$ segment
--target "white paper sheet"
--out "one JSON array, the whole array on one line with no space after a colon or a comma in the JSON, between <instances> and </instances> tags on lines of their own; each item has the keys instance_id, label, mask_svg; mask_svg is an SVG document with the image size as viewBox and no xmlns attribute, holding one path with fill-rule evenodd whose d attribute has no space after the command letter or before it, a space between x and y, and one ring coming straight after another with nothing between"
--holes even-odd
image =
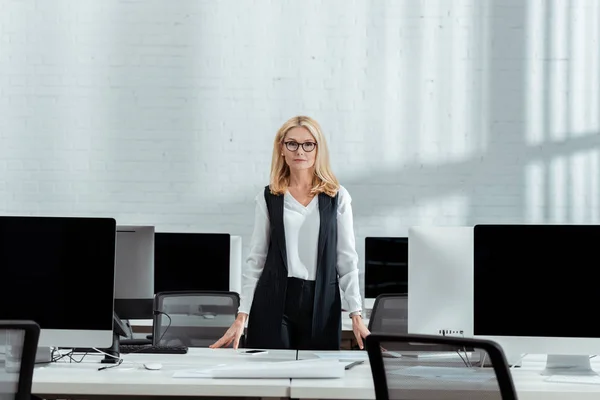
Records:
<instances>
[{"instance_id":1,"label":"white paper sheet","mask_svg":"<svg viewBox=\"0 0 600 400\"><path fill-rule=\"evenodd\" d=\"M483 382L495 379L493 371L488 370L471 368L451 367L415 366L392 371L387 373L393 374L437 380L451 381L468 382Z\"/></svg>"},{"instance_id":2,"label":"white paper sheet","mask_svg":"<svg viewBox=\"0 0 600 400\"><path fill-rule=\"evenodd\" d=\"M339 378L343 377L345 372L344 368L345 364L341 363L337 360L326 360L312 359L310 360L300 360L273 362L249 362L230 364L193 370L186 370L176 371L173 375L174 378L263 378L276 379L309 378L313 379L326 378Z\"/></svg>"},{"instance_id":3,"label":"white paper sheet","mask_svg":"<svg viewBox=\"0 0 600 400\"><path fill-rule=\"evenodd\" d=\"M386 351L382 352L382 358L397 358L420 359L456 359L459 361L461 360L461 356L465 357L465 353L451 352L430 352L408 351L401 351L397 352L391 351ZM468 352L466 356L470 359L473 359L473 354Z\"/></svg>"},{"instance_id":4,"label":"white paper sheet","mask_svg":"<svg viewBox=\"0 0 600 400\"><path fill-rule=\"evenodd\" d=\"M318 358L323 359L348 360L352 361L361 360L368 360L368 353L365 351L340 351L338 352L316 352L314 353Z\"/></svg>"}]
</instances>

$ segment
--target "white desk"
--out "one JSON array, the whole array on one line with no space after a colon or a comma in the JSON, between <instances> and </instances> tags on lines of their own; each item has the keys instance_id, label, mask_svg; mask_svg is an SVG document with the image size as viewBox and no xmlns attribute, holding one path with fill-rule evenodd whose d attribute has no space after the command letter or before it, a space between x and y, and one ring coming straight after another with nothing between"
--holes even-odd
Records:
<instances>
[{"instance_id":1,"label":"white desk","mask_svg":"<svg viewBox=\"0 0 600 400\"><path fill-rule=\"evenodd\" d=\"M374 387L369 363L366 357L366 351L357 351L357 359L365 359L364 363L353 368L345 372L345 377L341 379L305 379L301 380L297 379L292 380L291 385L290 397L300 399L375 399ZM316 358L315 352L309 351L298 351L298 359L307 359ZM341 352L346 355L350 353L350 350ZM337 353L335 352L318 352L321 353Z\"/></svg>"},{"instance_id":2,"label":"white desk","mask_svg":"<svg viewBox=\"0 0 600 400\"><path fill-rule=\"evenodd\" d=\"M98 368L107 364L100 364L101 355L87 355L82 363L57 362L44 366L36 367L34 374L32 392L40 397L55 398L63 396L95 395L109 396L198 396L289 397L290 379L206 379L172 378L173 373L178 370L206 367L229 362L245 362L285 360L295 360L297 351L291 350L270 350L267 354L250 356L238 354L235 350L228 349L190 348L188 353L183 355L135 354L122 354L124 361L122 365L98 372ZM143 362L154 361L163 363L163 369L156 371L144 370ZM80 355L73 357L79 359Z\"/></svg>"},{"instance_id":3,"label":"white desk","mask_svg":"<svg viewBox=\"0 0 600 400\"><path fill-rule=\"evenodd\" d=\"M364 352L356 351L357 357L366 360L364 364L354 367L341 379L204 379L172 378L173 373L178 370L208 367L225 363L249 363L257 361L295 360L297 352L293 350L270 350L267 354L251 356L242 355L231 349L190 348L187 355L123 354L124 363L117 367L99 371L101 355L88 355L82 363L58 362L36 368L33 381L33 394L48 398L59 398L79 396L169 396L173 397L182 396L267 397L309 399L374 399L375 395L370 367ZM545 382L540 372L545 365L545 356L531 355L523 360L522 367L511 370L520 400L596 400L600 398L600 384L558 383ZM163 368L158 371L144 370L142 363L154 360L163 364ZM298 359L316 358L315 351L299 351ZM600 359L592 361L592 368L600 371Z\"/></svg>"},{"instance_id":4,"label":"white desk","mask_svg":"<svg viewBox=\"0 0 600 400\"><path fill-rule=\"evenodd\" d=\"M539 374L545 367L546 355L529 355L524 358L522 364L522 368L515 368L511 370L514 383L520 400L584 400L600 399L600 385L596 384L564 383L544 382L544 377ZM600 371L600 360L592 359L592 368L596 371Z\"/></svg>"},{"instance_id":5,"label":"white desk","mask_svg":"<svg viewBox=\"0 0 600 400\"><path fill-rule=\"evenodd\" d=\"M524 358L522 368L511 369L519 400L595 400L600 399L600 385L593 384L563 383L556 383L544 382L544 377L539 374L545 365L545 356L532 355ZM374 388L369 364L367 360L364 364L357 366L346 372L346 376L342 379L314 379L292 380L291 385L290 397L300 399L375 399ZM299 351L299 359L316 358L314 351ZM594 361L592 366L596 371L600 371L600 361Z\"/></svg>"}]
</instances>

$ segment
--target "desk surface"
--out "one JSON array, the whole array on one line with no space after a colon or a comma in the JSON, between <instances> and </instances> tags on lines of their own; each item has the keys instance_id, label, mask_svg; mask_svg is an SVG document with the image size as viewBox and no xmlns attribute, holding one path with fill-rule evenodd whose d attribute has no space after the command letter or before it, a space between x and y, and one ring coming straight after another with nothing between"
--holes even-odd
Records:
<instances>
[{"instance_id":1,"label":"desk surface","mask_svg":"<svg viewBox=\"0 0 600 400\"><path fill-rule=\"evenodd\" d=\"M123 354L124 363L119 366L100 371L97 369L107 364L100 364L101 355L87 355L82 363L58 362L35 368L32 391L36 395L49 397L79 395L94 395L117 396L127 395L148 396L236 396L259 397L289 397L290 379L212 379L172 378L173 372L180 370L209 367L228 362L280 361L296 359L296 350L270 350L267 354L250 356L241 354L231 349L190 348L186 355L136 354ZM155 361L163 364L163 369L156 371L145 370L142 363ZM79 359L81 354L73 357Z\"/></svg>"},{"instance_id":2,"label":"desk surface","mask_svg":"<svg viewBox=\"0 0 600 400\"><path fill-rule=\"evenodd\" d=\"M368 359L365 351L325 352L282 350L270 350L267 354L250 356L240 354L232 349L190 348L187 355L123 354L124 363L119 366L100 371L102 355L88 355L81 363L57 362L48 365L36 367L33 382L33 394L53 398L61 396L92 395L117 396L133 395L142 396L202 396L287 397L305 399L375 399L374 388ZM362 359L366 362L347 371L342 379L239 379L173 378L173 372L180 370L209 367L224 363L249 363L257 361L280 361L315 358L332 357ZM520 400L597 400L600 396L600 384L563 383L545 382L540 373L545 365L545 356L530 355L524 358L522 367L511 370ZM149 371L143 368L143 362L162 362L163 368L158 371ZM592 367L600 372L600 360L592 360Z\"/></svg>"},{"instance_id":3,"label":"desk surface","mask_svg":"<svg viewBox=\"0 0 600 400\"><path fill-rule=\"evenodd\" d=\"M511 370L516 389L520 400L596 400L600 398L600 385L596 384L564 383L557 383L545 382L540 373L545 366L545 355L530 355L523 359L522 367ZM368 360L363 364L346 371L346 376L341 379L295 379L291 381L290 397L305 399L375 399L374 387ZM316 358L315 352L309 351L300 351L298 355L299 359ZM594 361L592 366L596 371L600 371L600 361ZM318 354L329 353L333 354L337 352L321 352ZM345 357L349 352L341 352Z\"/></svg>"},{"instance_id":4,"label":"desk surface","mask_svg":"<svg viewBox=\"0 0 600 400\"><path fill-rule=\"evenodd\" d=\"M326 352L298 351L298 359L309 359L318 357L318 354L341 354L343 359L350 359L354 353L358 353L356 359L366 360L363 364L354 367L346 372L344 378L340 379L305 379L301 380L297 379L292 380L290 394L290 398L313 399L375 399L374 387L368 357L365 351L355 351Z\"/></svg>"}]
</instances>

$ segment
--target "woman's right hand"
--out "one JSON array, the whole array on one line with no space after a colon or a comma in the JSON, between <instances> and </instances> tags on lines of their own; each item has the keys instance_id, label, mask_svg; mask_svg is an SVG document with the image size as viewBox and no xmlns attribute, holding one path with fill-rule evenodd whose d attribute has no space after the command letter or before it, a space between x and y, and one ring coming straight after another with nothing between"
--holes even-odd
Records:
<instances>
[{"instance_id":1,"label":"woman's right hand","mask_svg":"<svg viewBox=\"0 0 600 400\"><path fill-rule=\"evenodd\" d=\"M208 347L213 348L228 347L233 341L233 348L236 349L238 348L240 339L244 332L245 325L247 314L243 313L239 313L236 319L230 327L220 339Z\"/></svg>"}]
</instances>

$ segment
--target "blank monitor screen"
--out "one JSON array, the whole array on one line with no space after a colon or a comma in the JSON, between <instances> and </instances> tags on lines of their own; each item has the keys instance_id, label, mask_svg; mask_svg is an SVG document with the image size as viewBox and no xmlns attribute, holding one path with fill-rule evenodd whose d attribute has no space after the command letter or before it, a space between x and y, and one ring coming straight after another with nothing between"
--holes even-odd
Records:
<instances>
[{"instance_id":1,"label":"blank monitor screen","mask_svg":"<svg viewBox=\"0 0 600 400\"><path fill-rule=\"evenodd\" d=\"M88 218L15 216L0 218L0 320L32 320L39 324L42 330L41 343L45 330L69 330L112 331L115 267L115 246L116 224L113 218Z\"/></svg>"},{"instance_id":2,"label":"blank monitor screen","mask_svg":"<svg viewBox=\"0 0 600 400\"><path fill-rule=\"evenodd\" d=\"M228 291L230 283L230 235L218 233L184 233L158 232L155 235L154 283L155 293L170 291L197 290Z\"/></svg>"},{"instance_id":3,"label":"blank monitor screen","mask_svg":"<svg viewBox=\"0 0 600 400\"><path fill-rule=\"evenodd\" d=\"M586 225L475 225L474 231L474 335L495 336L585 338L600 338L600 328L586 312L595 307L598 300L598 244L600 240L600 226Z\"/></svg>"},{"instance_id":4,"label":"blank monitor screen","mask_svg":"<svg viewBox=\"0 0 600 400\"><path fill-rule=\"evenodd\" d=\"M154 226L117 226L115 294L115 312L121 319L151 319L153 315L154 281L154 240L155 230Z\"/></svg>"},{"instance_id":5,"label":"blank monitor screen","mask_svg":"<svg viewBox=\"0 0 600 400\"><path fill-rule=\"evenodd\" d=\"M473 315L472 311L473 297L473 228L469 226L415 226L409 228L409 282L410 292L408 298L408 332L418 334L443 334L472 336L473 328Z\"/></svg>"},{"instance_id":6,"label":"blank monitor screen","mask_svg":"<svg viewBox=\"0 0 600 400\"><path fill-rule=\"evenodd\" d=\"M404 294L408 292L408 237L367 237L365 240L365 298L375 298L381 294Z\"/></svg>"}]
</instances>

